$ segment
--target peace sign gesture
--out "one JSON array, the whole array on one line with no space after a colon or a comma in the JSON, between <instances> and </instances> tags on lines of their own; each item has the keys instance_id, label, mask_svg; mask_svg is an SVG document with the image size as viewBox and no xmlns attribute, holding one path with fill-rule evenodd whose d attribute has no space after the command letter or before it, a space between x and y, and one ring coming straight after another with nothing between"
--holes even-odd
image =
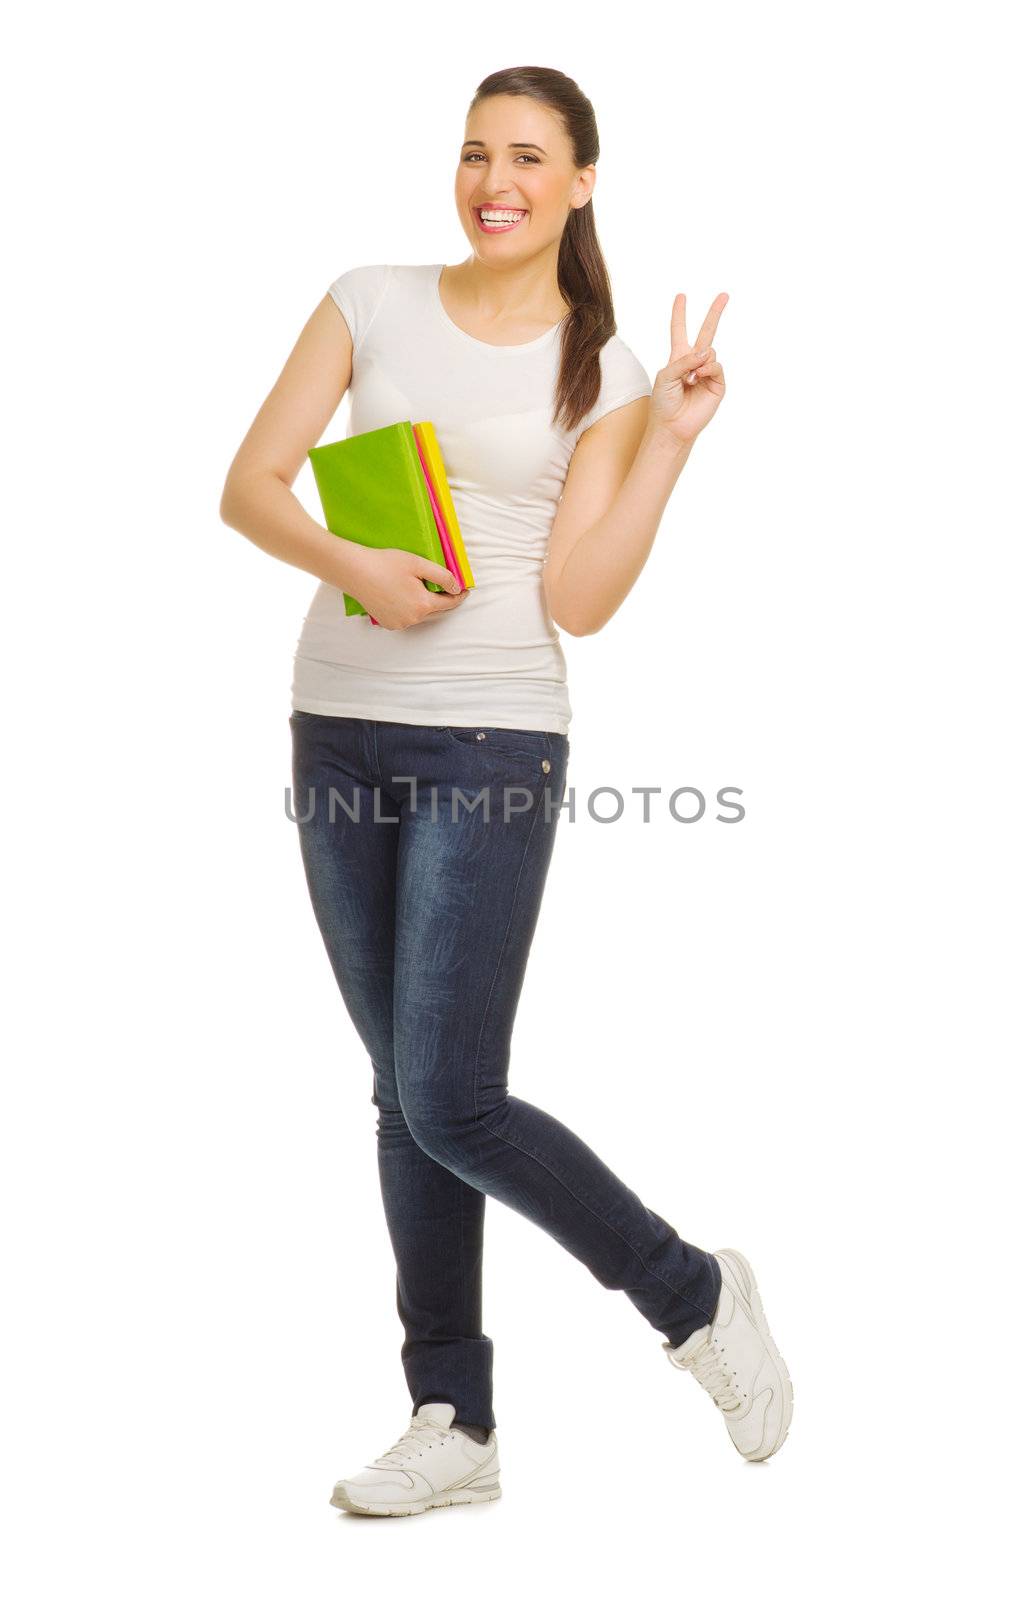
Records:
<instances>
[{"instance_id":1,"label":"peace sign gesture","mask_svg":"<svg viewBox=\"0 0 1022 1600\"><path fill-rule=\"evenodd\" d=\"M712 345L720 317L729 297L726 293L719 294L713 302L702 324L695 347L689 345L686 333L686 295L680 292L674 299L671 323L671 352L669 362L657 375L653 390L649 426L665 431L679 444L690 445L713 416L725 392L723 372Z\"/></svg>"}]
</instances>

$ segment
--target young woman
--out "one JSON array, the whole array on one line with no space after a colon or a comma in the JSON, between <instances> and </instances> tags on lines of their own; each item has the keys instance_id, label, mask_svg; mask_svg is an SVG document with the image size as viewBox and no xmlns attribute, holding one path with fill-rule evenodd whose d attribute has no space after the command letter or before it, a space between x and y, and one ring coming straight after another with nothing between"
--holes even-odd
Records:
<instances>
[{"instance_id":1,"label":"young woman","mask_svg":"<svg viewBox=\"0 0 1022 1600\"><path fill-rule=\"evenodd\" d=\"M591 102L559 71L526 68L497 72L481 83L469 109L454 194L471 253L460 265L371 265L346 270L314 312L230 468L220 514L266 551L321 578L297 645L291 719L295 810L311 901L343 1001L371 1059L381 1194L396 1261L403 1367L413 1402L411 1424L392 1448L335 1487L331 1504L356 1512L394 1515L500 1495L490 1344L481 1324L484 1200L491 1195L543 1227L607 1287L622 1290L663 1338L669 1360L694 1374L720 1407L733 1442L747 1459L765 1459L783 1443L791 1415L791 1383L768 1329L749 1263L734 1250L711 1253L686 1242L560 1121L507 1092L512 1028L566 787L570 709L558 627L580 637L601 628L623 602L647 558L665 506L694 442L724 396L723 372L711 345L727 295L713 301L693 349L686 340L684 295L673 302L670 359L653 383L616 331L610 288L592 217L598 135ZM435 425L476 586L463 591L447 568L397 549L378 550L335 537L307 515L289 487L351 384L351 434L427 418ZM431 196L404 191L394 200L410 215ZM370 615L346 617L341 592L354 594Z\"/></svg>"}]
</instances>

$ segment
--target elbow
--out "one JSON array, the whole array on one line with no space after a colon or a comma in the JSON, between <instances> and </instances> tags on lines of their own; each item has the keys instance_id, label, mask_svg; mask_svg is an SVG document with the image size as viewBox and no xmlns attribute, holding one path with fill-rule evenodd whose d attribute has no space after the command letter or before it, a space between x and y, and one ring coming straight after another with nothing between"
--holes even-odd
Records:
<instances>
[{"instance_id":1,"label":"elbow","mask_svg":"<svg viewBox=\"0 0 1022 1600\"><path fill-rule=\"evenodd\" d=\"M569 608L557 606L550 609L551 619L560 630L580 638L595 634L603 627L603 620L585 616Z\"/></svg>"},{"instance_id":2,"label":"elbow","mask_svg":"<svg viewBox=\"0 0 1022 1600\"><path fill-rule=\"evenodd\" d=\"M224 485L219 506L219 514L220 520L229 526L234 526L233 511L234 499L231 481L229 476Z\"/></svg>"},{"instance_id":3,"label":"elbow","mask_svg":"<svg viewBox=\"0 0 1022 1600\"><path fill-rule=\"evenodd\" d=\"M547 594L547 607L550 618L558 629L575 637L584 637L599 631L602 623L586 617L569 605L562 603L560 598Z\"/></svg>"},{"instance_id":4,"label":"elbow","mask_svg":"<svg viewBox=\"0 0 1022 1600\"><path fill-rule=\"evenodd\" d=\"M224 485L219 506L219 515L222 522L236 530L239 528L239 522L244 513L242 509L246 499L242 481L229 473Z\"/></svg>"},{"instance_id":5,"label":"elbow","mask_svg":"<svg viewBox=\"0 0 1022 1600\"><path fill-rule=\"evenodd\" d=\"M579 638L589 636L599 631L602 624L598 623L588 623L580 620L564 618L556 615L553 619L560 630L567 632L571 635Z\"/></svg>"},{"instance_id":6,"label":"elbow","mask_svg":"<svg viewBox=\"0 0 1022 1600\"><path fill-rule=\"evenodd\" d=\"M549 617L560 632L566 632L575 637L582 637L585 631L577 619L558 607L548 606Z\"/></svg>"},{"instance_id":7,"label":"elbow","mask_svg":"<svg viewBox=\"0 0 1022 1600\"><path fill-rule=\"evenodd\" d=\"M271 469L250 470L244 471L232 466L224 483L219 508L220 519L229 526L240 531L240 522L247 517L248 508L259 504L264 492L281 484L286 488L291 489L291 481L281 472Z\"/></svg>"}]
</instances>

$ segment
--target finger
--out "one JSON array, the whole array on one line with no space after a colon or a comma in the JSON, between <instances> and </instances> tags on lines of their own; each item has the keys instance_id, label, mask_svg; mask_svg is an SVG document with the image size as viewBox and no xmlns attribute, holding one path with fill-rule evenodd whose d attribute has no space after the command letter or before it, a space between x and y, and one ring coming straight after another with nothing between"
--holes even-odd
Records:
<instances>
[{"instance_id":1,"label":"finger","mask_svg":"<svg viewBox=\"0 0 1022 1600\"><path fill-rule=\"evenodd\" d=\"M456 594L461 591L461 586L456 575L450 571L447 567L423 557L413 558L413 576L441 584L448 593Z\"/></svg>"},{"instance_id":2,"label":"finger","mask_svg":"<svg viewBox=\"0 0 1022 1600\"><path fill-rule=\"evenodd\" d=\"M722 365L718 362L714 362L687 374L684 381L687 386L694 386L697 382L712 378L723 381Z\"/></svg>"},{"instance_id":3,"label":"finger","mask_svg":"<svg viewBox=\"0 0 1022 1600\"><path fill-rule=\"evenodd\" d=\"M721 314L729 298L727 294L723 292L716 297L708 311L701 328L696 343L696 348L705 348L712 344L715 337Z\"/></svg>"},{"instance_id":4,"label":"finger","mask_svg":"<svg viewBox=\"0 0 1022 1600\"><path fill-rule=\"evenodd\" d=\"M715 359L715 353L712 349L700 348L688 352L667 365L665 369L672 378L685 378L688 373L696 369L710 360Z\"/></svg>"},{"instance_id":5,"label":"finger","mask_svg":"<svg viewBox=\"0 0 1022 1600\"><path fill-rule=\"evenodd\" d=\"M672 309L671 328L671 361L675 361L691 348L688 342L686 330L686 297L684 293L679 293L675 297Z\"/></svg>"},{"instance_id":6,"label":"finger","mask_svg":"<svg viewBox=\"0 0 1022 1600\"><path fill-rule=\"evenodd\" d=\"M461 604L469 590L466 588L458 593L441 595L426 591L428 598L430 611L436 611L449 610Z\"/></svg>"}]
</instances>

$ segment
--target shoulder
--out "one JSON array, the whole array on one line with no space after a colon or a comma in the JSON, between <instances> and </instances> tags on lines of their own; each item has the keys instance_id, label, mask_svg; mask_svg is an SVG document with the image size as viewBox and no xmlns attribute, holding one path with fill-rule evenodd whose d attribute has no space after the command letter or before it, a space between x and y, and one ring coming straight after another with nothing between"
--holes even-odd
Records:
<instances>
[{"instance_id":1,"label":"shoulder","mask_svg":"<svg viewBox=\"0 0 1022 1600\"><path fill-rule=\"evenodd\" d=\"M349 268L330 283L328 293L345 318L356 350L361 343L384 298L394 269L388 264L367 264Z\"/></svg>"},{"instance_id":2,"label":"shoulder","mask_svg":"<svg viewBox=\"0 0 1022 1600\"><path fill-rule=\"evenodd\" d=\"M600 350L600 361L604 384L645 386L646 393L652 393L652 384L645 367L633 349L619 335L614 334Z\"/></svg>"},{"instance_id":3,"label":"shoulder","mask_svg":"<svg viewBox=\"0 0 1022 1600\"><path fill-rule=\"evenodd\" d=\"M335 278L328 288L331 295L365 291L375 286L382 286L386 281L388 274L393 270L389 264L370 264L351 267Z\"/></svg>"},{"instance_id":4,"label":"shoulder","mask_svg":"<svg viewBox=\"0 0 1022 1600\"><path fill-rule=\"evenodd\" d=\"M608 413L635 400L652 394L653 386L646 368L631 347L615 333L601 348L599 355L601 372L601 388L597 400L578 425L578 433L583 432Z\"/></svg>"},{"instance_id":5,"label":"shoulder","mask_svg":"<svg viewBox=\"0 0 1022 1600\"><path fill-rule=\"evenodd\" d=\"M423 294L427 293L439 270L437 264L408 264L378 263L351 267L329 285L328 293L345 317L357 349L384 302L406 316L419 316Z\"/></svg>"}]
</instances>

